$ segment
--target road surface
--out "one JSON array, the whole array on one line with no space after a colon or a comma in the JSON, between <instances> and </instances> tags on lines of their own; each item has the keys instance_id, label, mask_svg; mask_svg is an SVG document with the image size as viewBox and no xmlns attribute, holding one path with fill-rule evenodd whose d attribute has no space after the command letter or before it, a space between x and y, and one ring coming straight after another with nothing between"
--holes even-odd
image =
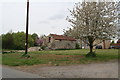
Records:
<instances>
[{"instance_id":1,"label":"road surface","mask_svg":"<svg viewBox=\"0 0 120 80\"><path fill-rule=\"evenodd\" d=\"M65 66L48 66L48 67L46 66L42 67L38 65L39 66L33 66L29 67L29 66L24 67L24 70L22 66L21 69L21 70L30 72L36 74L40 75L47 78L118 78L118 63L117 61L113 61L111 62L96 63L88 64L81 64L77 65ZM19 69L20 71L20 66Z\"/></svg>"},{"instance_id":2,"label":"road surface","mask_svg":"<svg viewBox=\"0 0 120 80\"><path fill-rule=\"evenodd\" d=\"M44 78L42 77L41 77L38 75L26 72L24 72L7 67L3 66L2 67L2 78Z\"/></svg>"}]
</instances>

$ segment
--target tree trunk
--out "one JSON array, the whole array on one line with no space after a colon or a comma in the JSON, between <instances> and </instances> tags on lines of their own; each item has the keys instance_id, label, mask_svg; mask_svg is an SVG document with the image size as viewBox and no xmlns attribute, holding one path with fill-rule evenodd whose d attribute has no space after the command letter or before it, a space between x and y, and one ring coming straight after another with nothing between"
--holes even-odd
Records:
<instances>
[{"instance_id":1,"label":"tree trunk","mask_svg":"<svg viewBox=\"0 0 120 80\"><path fill-rule=\"evenodd\" d=\"M89 42L90 52L85 56L88 57L96 57L96 55L93 51L93 42L94 42L90 37Z\"/></svg>"},{"instance_id":2,"label":"tree trunk","mask_svg":"<svg viewBox=\"0 0 120 80\"><path fill-rule=\"evenodd\" d=\"M103 40L103 46L104 48L102 49L106 49L105 40Z\"/></svg>"},{"instance_id":3,"label":"tree trunk","mask_svg":"<svg viewBox=\"0 0 120 80\"><path fill-rule=\"evenodd\" d=\"M93 51L93 47L94 46L90 45L90 53L94 52Z\"/></svg>"},{"instance_id":4,"label":"tree trunk","mask_svg":"<svg viewBox=\"0 0 120 80\"><path fill-rule=\"evenodd\" d=\"M93 43L90 43L90 47L89 45L90 49L90 53L94 52L93 51Z\"/></svg>"}]
</instances>

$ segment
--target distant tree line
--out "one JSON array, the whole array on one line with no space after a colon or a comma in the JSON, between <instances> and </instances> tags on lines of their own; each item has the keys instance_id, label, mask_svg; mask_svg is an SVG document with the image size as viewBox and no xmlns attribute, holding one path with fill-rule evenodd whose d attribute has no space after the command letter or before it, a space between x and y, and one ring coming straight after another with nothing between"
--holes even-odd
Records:
<instances>
[{"instance_id":1,"label":"distant tree line","mask_svg":"<svg viewBox=\"0 0 120 80\"><path fill-rule=\"evenodd\" d=\"M2 49L10 49L21 50L25 49L25 45L26 35L24 32L19 32L15 33L13 32L9 32L5 34L2 34L0 37L1 38L2 37L1 41L2 39ZM35 33L31 34L29 34L28 37L28 47L37 46L36 39L37 37L38 39L38 35Z\"/></svg>"}]
</instances>

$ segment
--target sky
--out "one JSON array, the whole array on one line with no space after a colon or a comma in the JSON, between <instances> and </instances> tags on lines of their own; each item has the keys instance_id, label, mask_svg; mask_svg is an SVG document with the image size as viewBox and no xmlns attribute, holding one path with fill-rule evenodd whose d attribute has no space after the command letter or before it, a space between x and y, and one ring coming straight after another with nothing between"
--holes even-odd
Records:
<instances>
[{"instance_id":1,"label":"sky","mask_svg":"<svg viewBox=\"0 0 120 80\"><path fill-rule=\"evenodd\" d=\"M28 0L30 1L29 24L29 34L37 33L39 36L45 34L45 35L54 34L59 34L59 35L63 34L63 29L65 29L65 30L71 27L69 22L66 20L67 16L70 16L70 13L68 9L72 10L76 2L77 3L83 0ZM0 34L6 33L12 30L12 32L24 31L25 33L26 29L26 13L27 9L26 6L27 0L0 0L0 27L3 29L0 29ZM91 1L93 0L88 0Z\"/></svg>"},{"instance_id":2,"label":"sky","mask_svg":"<svg viewBox=\"0 0 120 80\"><path fill-rule=\"evenodd\" d=\"M30 6L29 11L30 9L29 16L29 34L36 33L39 35L44 35L42 34L49 35L50 33L55 34L63 34L63 29L68 29L68 27L71 27L69 22L66 20L67 16L70 16L70 13L68 9L72 10L71 9L75 6L74 5L77 1L76 2L72 1L60 2L52 1L42 1L44 2L30 0ZM25 33L26 29L26 9L27 11L26 5L26 1L16 1L12 0L10 1L2 1L4 2L0 3L0 7L2 10L2 12L0 12L1 16L0 17L2 17L0 23L0 26L2 26L2 30L0 34L6 33L12 30L12 32L24 31Z\"/></svg>"}]
</instances>

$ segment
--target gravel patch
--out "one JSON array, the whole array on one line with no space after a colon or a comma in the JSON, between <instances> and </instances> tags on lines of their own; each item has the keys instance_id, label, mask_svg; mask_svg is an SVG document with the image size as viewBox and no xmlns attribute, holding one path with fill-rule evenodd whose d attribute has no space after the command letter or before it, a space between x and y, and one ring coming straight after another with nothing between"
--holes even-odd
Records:
<instances>
[{"instance_id":1,"label":"gravel patch","mask_svg":"<svg viewBox=\"0 0 120 80\"><path fill-rule=\"evenodd\" d=\"M34 66L26 66L25 68L25 65L23 69L23 67L16 67L16 69L22 70L28 72L40 75L41 76L48 78L118 78L118 61L113 61L109 62L100 63L84 64L75 65L65 66L42 66L38 65Z\"/></svg>"}]
</instances>

